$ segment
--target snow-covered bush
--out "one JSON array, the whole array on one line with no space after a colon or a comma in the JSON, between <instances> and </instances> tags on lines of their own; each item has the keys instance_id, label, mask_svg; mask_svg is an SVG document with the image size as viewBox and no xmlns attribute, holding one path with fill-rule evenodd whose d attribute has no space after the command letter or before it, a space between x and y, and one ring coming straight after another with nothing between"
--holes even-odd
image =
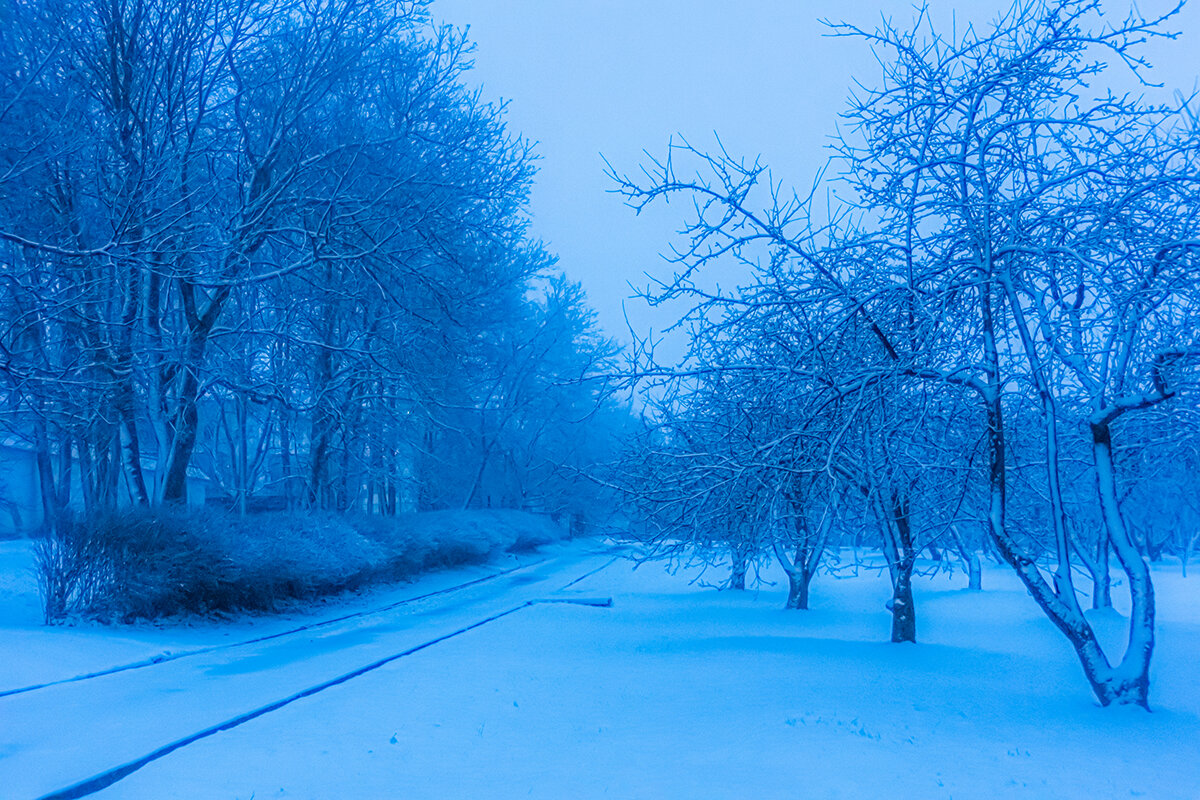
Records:
<instances>
[{"instance_id":1,"label":"snow-covered bush","mask_svg":"<svg viewBox=\"0 0 1200 800\"><path fill-rule=\"evenodd\" d=\"M98 587L106 583L105 561L97 551L96 539L88 528L68 518L63 518L53 533L36 539L33 544L38 587L42 601L44 621L49 624L62 620L72 609L90 604Z\"/></svg>"},{"instance_id":2,"label":"snow-covered bush","mask_svg":"<svg viewBox=\"0 0 1200 800\"><path fill-rule=\"evenodd\" d=\"M529 549L562 538L561 530L545 518L514 511L433 512L392 518L289 513L242 516L210 510L161 508L156 510L125 511L66 527L37 545L37 568L47 623L75 615L118 621L241 610L271 610L282 600L309 599L380 581L407 578L427 569L484 561L501 551Z\"/></svg>"},{"instance_id":3,"label":"snow-covered bush","mask_svg":"<svg viewBox=\"0 0 1200 800\"><path fill-rule=\"evenodd\" d=\"M347 519L365 537L381 546L387 554L386 571L390 577L404 577L425 570L484 561L498 553L526 551L562 539L565 534L563 529L547 517L514 510L489 509L462 511L436 511L406 514L391 518L359 516Z\"/></svg>"}]
</instances>

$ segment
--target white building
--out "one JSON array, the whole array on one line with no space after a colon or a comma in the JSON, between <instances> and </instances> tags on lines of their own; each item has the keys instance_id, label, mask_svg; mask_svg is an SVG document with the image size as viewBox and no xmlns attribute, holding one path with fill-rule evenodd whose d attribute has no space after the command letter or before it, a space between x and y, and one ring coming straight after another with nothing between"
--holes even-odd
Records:
<instances>
[{"instance_id":1,"label":"white building","mask_svg":"<svg viewBox=\"0 0 1200 800\"><path fill-rule=\"evenodd\" d=\"M35 450L31 445L17 438L10 437L0 441L0 539L28 535L39 530L43 522L43 510ZM187 490L189 506L203 506L207 500L208 480L197 473L188 472ZM71 498L70 507L78 509L82 507L82 491L78 470L72 472ZM148 483L153 483L155 463L144 460L143 469ZM122 480L120 490L120 499L123 504L129 504L131 496Z\"/></svg>"}]
</instances>

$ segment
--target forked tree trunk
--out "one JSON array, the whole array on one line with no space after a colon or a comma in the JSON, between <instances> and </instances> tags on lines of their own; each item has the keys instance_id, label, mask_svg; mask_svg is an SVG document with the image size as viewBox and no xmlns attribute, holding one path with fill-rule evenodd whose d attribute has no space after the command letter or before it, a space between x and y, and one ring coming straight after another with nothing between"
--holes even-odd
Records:
<instances>
[{"instance_id":1,"label":"forked tree trunk","mask_svg":"<svg viewBox=\"0 0 1200 800\"><path fill-rule=\"evenodd\" d=\"M1020 552L1005 533L1003 508L997 497L1003 494L1003 483L996 483L994 477L992 487L992 511L989 516L995 541L1001 553L1046 615L1067 638L1075 651L1094 694L1103 706L1114 704L1135 704L1148 709L1148 679L1149 659L1153 641L1152 627L1147 631L1132 619L1130 629L1131 644L1143 641L1148 633L1149 647L1132 646L1124 659L1115 669L1105 655L1090 624L1075 604L1063 601L1043 578L1034 560ZM998 470L999 478L1003 481L1003 470ZM993 476L998 474L993 465Z\"/></svg>"},{"instance_id":2,"label":"forked tree trunk","mask_svg":"<svg viewBox=\"0 0 1200 800\"><path fill-rule=\"evenodd\" d=\"M788 597L785 603L785 610L808 610L809 604L810 586L816 571L816 566L822 554L806 553L802 545L797 545L793 559L789 559L777 542L774 546L777 559L788 577L789 587Z\"/></svg>"},{"instance_id":3,"label":"forked tree trunk","mask_svg":"<svg viewBox=\"0 0 1200 800\"><path fill-rule=\"evenodd\" d=\"M1046 615L1072 644L1091 688L1101 705L1135 704L1148 709L1149 661L1153 645L1153 593L1145 563L1122 550L1136 549L1126 540L1120 543L1117 538L1125 534L1117 505L1107 421L1093 420L1092 428L1099 494L1113 545L1128 575L1134 607L1130 622L1130 643L1125 657L1115 669L1108 660L1074 597L1061 598L1046 581L1034 560L1020 551L1007 534L1005 441L999 363L991 301L985 288L982 306L986 380L982 393L986 408L989 452L989 527L996 546Z\"/></svg>"},{"instance_id":4,"label":"forked tree trunk","mask_svg":"<svg viewBox=\"0 0 1200 800\"><path fill-rule=\"evenodd\" d=\"M1119 685L1120 690L1114 699L1118 702L1129 702L1148 707L1149 670L1155 641L1155 596L1149 568L1131 540L1119 504L1111 441L1110 418L1099 418L1092 421L1090 425L1099 499L1109 540L1127 579L1131 601L1128 644L1121 662L1114 671L1112 681Z\"/></svg>"},{"instance_id":5,"label":"forked tree trunk","mask_svg":"<svg viewBox=\"0 0 1200 800\"><path fill-rule=\"evenodd\" d=\"M804 509L793 501L795 547L790 560L780 542L774 541L773 546L776 557L788 576L790 590L784 608L794 610L808 610L811 583L823 558L836 511L836 499L825 510L815 530L811 529L803 518Z\"/></svg>"},{"instance_id":6,"label":"forked tree trunk","mask_svg":"<svg viewBox=\"0 0 1200 800\"><path fill-rule=\"evenodd\" d=\"M201 389L200 377L204 369L208 342L231 291L231 285L223 285L214 292L203 312L199 312L196 305L196 287L188 282L180 282L180 292L187 322L188 339L185 349L185 357L181 366L180 388L174 400L174 409L171 422L174 435L168 455L161 499L164 503L187 504L187 473L197 440L199 424L198 406Z\"/></svg>"},{"instance_id":7,"label":"forked tree trunk","mask_svg":"<svg viewBox=\"0 0 1200 800\"><path fill-rule=\"evenodd\" d=\"M189 349L192 355L186 367L173 421L174 436L169 454L162 489L162 502L183 505L187 503L187 472L197 439L199 420L198 404L200 388L197 372L201 368L205 344L198 344Z\"/></svg>"}]
</instances>

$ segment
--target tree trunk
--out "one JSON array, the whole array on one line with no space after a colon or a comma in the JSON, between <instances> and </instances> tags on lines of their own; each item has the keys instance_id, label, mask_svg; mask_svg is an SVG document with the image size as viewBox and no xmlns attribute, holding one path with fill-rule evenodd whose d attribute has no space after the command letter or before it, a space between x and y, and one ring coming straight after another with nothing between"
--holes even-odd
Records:
<instances>
[{"instance_id":1,"label":"tree trunk","mask_svg":"<svg viewBox=\"0 0 1200 800\"><path fill-rule=\"evenodd\" d=\"M134 377L135 379L133 335L141 312L142 287L141 270L131 263L126 274L126 283L121 325L117 335L114 401L123 443L124 468L132 504L145 507L149 505L150 499L143 472L140 439L136 422Z\"/></svg>"},{"instance_id":2,"label":"tree trunk","mask_svg":"<svg viewBox=\"0 0 1200 800\"><path fill-rule=\"evenodd\" d=\"M199 381L196 373L202 361L204 348L203 343L195 343L191 349L193 357L189 359L178 398L176 411L173 421L174 436L169 453L162 491L162 502L168 504L187 505L187 472L197 439L199 419L198 409Z\"/></svg>"},{"instance_id":3,"label":"tree trunk","mask_svg":"<svg viewBox=\"0 0 1200 800\"><path fill-rule=\"evenodd\" d=\"M979 550L974 550L969 553L967 563L968 567L969 581L968 590L978 591L982 590L982 581L981 554Z\"/></svg>"},{"instance_id":4,"label":"tree trunk","mask_svg":"<svg viewBox=\"0 0 1200 800\"><path fill-rule=\"evenodd\" d=\"M293 478L291 444L291 426L292 422L286 406L281 404L279 416L280 420L279 432L280 478L282 482L282 491L286 510L290 512L295 510L296 500L293 491Z\"/></svg>"},{"instance_id":5,"label":"tree trunk","mask_svg":"<svg viewBox=\"0 0 1200 800\"><path fill-rule=\"evenodd\" d=\"M916 642L916 625L915 608L911 580L914 561L911 557L901 560L894 572L893 583L893 596L890 605L892 613L892 624L891 639L892 643Z\"/></svg>"},{"instance_id":6,"label":"tree trunk","mask_svg":"<svg viewBox=\"0 0 1200 800\"><path fill-rule=\"evenodd\" d=\"M96 510L95 486L96 482L94 462L94 455L86 437L82 436L72 436L67 439L69 447L73 444L77 451L82 505L84 514L89 515Z\"/></svg>"},{"instance_id":7,"label":"tree trunk","mask_svg":"<svg viewBox=\"0 0 1200 800\"><path fill-rule=\"evenodd\" d=\"M245 516L248 511L248 497L250 490L250 467L248 433L249 417L247 403L245 396L239 394L234 400L237 426L235 440L233 444L231 456L237 459L237 466L235 472L237 483L237 510L240 516Z\"/></svg>"},{"instance_id":8,"label":"tree trunk","mask_svg":"<svg viewBox=\"0 0 1200 800\"><path fill-rule=\"evenodd\" d=\"M990 380L985 395L990 456L989 481L991 500L989 524L996 546L1046 615L1070 641L1095 696L1104 707L1113 704L1136 704L1148 709L1148 672L1150 648L1139 648L1148 634L1151 647L1153 640L1152 616L1148 630L1136 621L1140 612L1144 615L1146 599L1138 600L1139 588L1131 585L1135 606L1130 628L1130 647L1121 665L1114 669L1103 652L1090 625L1072 598L1064 601L1045 580L1034 560L1019 552L1007 535L1005 515L1006 476L1003 420L998 381ZM1101 446L1094 447L1098 467L1098 481L1113 489L1111 463L1106 474L1099 466L1104 460ZM1115 491L1109 492L1102 486L1100 495L1115 498ZM1150 611L1152 615L1153 595L1150 588ZM994 355L995 349L991 345L988 355ZM998 362L988 359L993 369ZM998 375L998 370L988 376Z\"/></svg>"},{"instance_id":9,"label":"tree trunk","mask_svg":"<svg viewBox=\"0 0 1200 800\"><path fill-rule=\"evenodd\" d=\"M201 386L200 375L203 370L209 338L231 290L230 286L223 286L214 293L203 314L198 313L195 302L196 287L186 282L181 282L181 296L188 324L188 339L184 359L181 365L180 387L175 399L175 409L172 419L173 437L168 457L162 491L163 503L187 504L187 473L197 440L199 421L198 404Z\"/></svg>"},{"instance_id":10,"label":"tree trunk","mask_svg":"<svg viewBox=\"0 0 1200 800\"><path fill-rule=\"evenodd\" d=\"M61 506L59 502L60 493L56 490L51 457L49 439L46 423L39 413L35 417L34 423L35 439L35 456L40 498L42 507L42 527L48 534L57 532ZM69 443L65 447L69 453Z\"/></svg>"},{"instance_id":11,"label":"tree trunk","mask_svg":"<svg viewBox=\"0 0 1200 800\"><path fill-rule=\"evenodd\" d=\"M462 505L462 509L470 509L474 503L484 479L493 446L493 440L486 436L481 422L481 449L479 463Z\"/></svg>"},{"instance_id":12,"label":"tree trunk","mask_svg":"<svg viewBox=\"0 0 1200 800\"><path fill-rule=\"evenodd\" d=\"M120 410L122 421L124 465L130 496L133 504L139 506L149 506L149 496L142 469L140 444L131 405Z\"/></svg>"},{"instance_id":13,"label":"tree trunk","mask_svg":"<svg viewBox=\"0 0 1200 800\"><path fill-rule=\"evenodd\" d=\"M892 494L891 514L896 536L892 552L895 563L891 566L890 573L892 578L893 594L890 604L893 617L891 639L893 643L916 642L916 628L915 605L912 591L911 578L917 554L915 550L912 533L909 500L905 494L897 491Z\"/></svg>"},{"instance_id":14,"label":"tree trunk","mask_svg":"<svg viewBox=\"0 0 1200 800\"><path fill-rule=\"evenodd\" d=\"M1090 422L1098 493L1109 541L1127 578L1132 606L1129 621L1129 638L1125 654L1113 677L1114 691L1113 702L1132 703L1148 708L1149 671L1155 640L1155 596L1149 568L1131 541L1119 504L1109 422L1102 418Z\"/></svg>"},{"instance_id":15,"label":"tree trunk","mask_svg":"<svg viewBox=\"0 0 1200 800\"><path fill-rule=\"evenodd\" d=\"M785 607L789 609L800 610L809 610L809 592L812 575L802 568L798 568L788 573L789 583L789 592Z\"/></svg>"},{"instance_id":16,"label":"tree trunk","mask_svg":"<svg viewBox=\"0 0 1200 800\"><path fill-rule=\"evenodd\" d=\"M808 610L811 583L824 550L824 539L822 538L816 547L806 548L805 542L797 543L793 557L789 559L780 544L776 542L773 546L777 559L788 576L790 590L784 608L790 610Z\"/></svg>"},{"instance_id":17,"label":"tree trunk","mask_svg":"<svg viewBox=\"0 0 1200 800\"><path fill-rule=\"evenodd\" d=\"M329 465L330 445L335 423L331 397L333 366L330 347L320 346L316 356L316 379L314 388L317 393L317 399L312 415L309 450L309 503L313 508L326 509L331 503L331 485Z\"/></svg>"},{"instance_id":18,"label":"tree trunk","mask_svg":"<svg viewBox=\"0 0 1200 800\"><path fill-rule=\"evenodd\" d=\"M1095 568L1093 572L1093 585L1092 608L1097 609L1112 608L1111 589L1111 579L1109 565L1109 537L1106 530L1099 533L1097 546Z\"/></svg>"},{"instance_id":19,"label":"tree trunk","mask_svg":"<svg viewBox=\"0 0 1200 800\"><path fill-rule=\"evenodd\" d=\"M748 558L746 554L739 549L734 548L731 553L732 557L731 575L729 584L731 589L738 590L746 590L746 579L748 568Z\"/></svg>"},{"instance_id":20,"label":"tree trunk","mask_svg":"<svg viewBox=\"0 0 1200 800\"><path fill-rule=\"evenodd\" d=\"M1066 525L1066 514L1060 480L1059 452L1057 432L1057 405L1039 353L1030 333L1029 324L1009 270L1005 269L999 275L1030 370L1044 425L1044 439L1046 450L1046 477L1056 549L1057 562L1054 578L1056 594L1068 604L1078 605L1070 561L1070 545Z\"/></svg>"},{"instance_id":21,"label":"tree trunk","mask_svg":"<svg viewBox=\"0 0 1200 800\"><path fill-rule=\"evenodd\" d=\"M970 550L956 526L951 526L950 532L953 538L953 544L963 562L965 568L968 574L968 589L974 591L982 591L982 561L985 555L979 547Z\"/></svg>"}]
</instances>

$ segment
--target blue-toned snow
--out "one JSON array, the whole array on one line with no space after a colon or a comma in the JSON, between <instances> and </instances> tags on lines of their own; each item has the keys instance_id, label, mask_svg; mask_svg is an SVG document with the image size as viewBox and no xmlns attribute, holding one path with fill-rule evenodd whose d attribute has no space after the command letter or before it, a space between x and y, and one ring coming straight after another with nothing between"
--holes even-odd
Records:
<instances>
[{"instance_id":1,"label":"blue-toned snow","mask_svg":"<svg viewBox=\"0 0 1200 800\"><path fill-rule=\"evenodd\" d=\"M1160 620L1151 713L1097 707L1069 648L1005 568L987 569L984 592L968 592L961 571L916 581L920 645L889 645L886 579L870 572L838 581L822 574L813 585L811 612L783 612L783 584L743 593L713 591L655 565L618 562L568 590L582 596L612 595L612 609L538 604L167 756L95 796L102 798L957 798L1200 798L1200 576L1180 578L1178 563L1155 568ZM25 797L63 786L219 719L539 595L606 561L578 543L553 550L563 560L533 568L524 578L423 604L402 614L248 652L229 651L67 687L0 700L0 783L5 797ZM304 621L259 619L178 629L38 628L15 544L0 544L1 690L42 675L63 676L160 652L263 634ZM476 577L495 566L429 576L420 584L344 601L336 613ZM1105 635L1119 642L1123 632L1118 611L1094 617Z\"/></svg>"}]
</instances>

